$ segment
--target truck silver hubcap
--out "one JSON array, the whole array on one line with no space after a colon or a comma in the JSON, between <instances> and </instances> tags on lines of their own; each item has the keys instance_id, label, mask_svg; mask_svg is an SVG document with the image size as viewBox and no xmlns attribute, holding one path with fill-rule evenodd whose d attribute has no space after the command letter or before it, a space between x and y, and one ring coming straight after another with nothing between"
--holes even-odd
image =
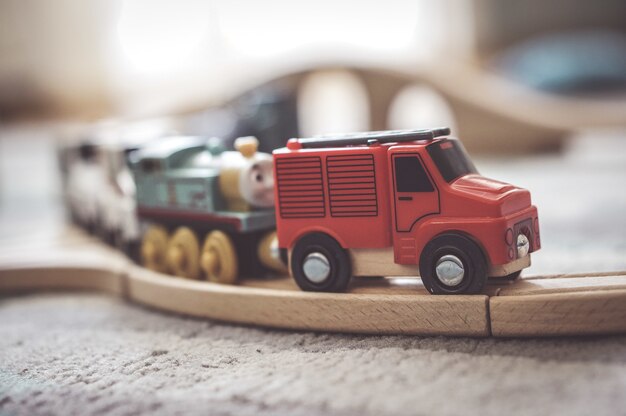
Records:
<instances>
[{"instance_id":1,"label":"truck silver hubcap","mask_svg":"<svg viewBox=\"0 0 626 416\"><path fill-rule=\"evenodd\" d=\"M318 252L314 252L307 255L303 263L303 272L307 279L314 283L320 283L324 281L329 277L331 269L330 264L326 256Z\"/></svg>"},{"instance_id":2,"label":"truck silver hubcap","mask_svg":"<svg viewBox=\"0 0 626 416\"><path fill-rule=\"evenodd\" d=\"M436 270L437 279L447 286L455 286L462 282L464 277L464 272L465 272L462 261L457 257L453 255L444 255L437 261L435 270Z\"/></svg>"},{"instance_id":3,"label":"truck silver hubcap","mask_svg":"<svg viewBox=\"0 0 626 416\"><path fill-rule=\"evenodd\" d=\"M524 257L528 254L530 246L529 241L525 234L519 234L517 238L517 244L516 242L518 258Z\"/></svg>"}]
</instances>

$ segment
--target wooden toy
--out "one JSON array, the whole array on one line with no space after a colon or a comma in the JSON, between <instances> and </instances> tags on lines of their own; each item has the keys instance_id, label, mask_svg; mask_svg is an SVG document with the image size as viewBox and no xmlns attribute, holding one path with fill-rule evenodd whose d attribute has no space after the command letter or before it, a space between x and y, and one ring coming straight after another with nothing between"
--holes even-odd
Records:
<instances>
[{"instance_id":1,"label":"wooden toy","mask_svg":"<svg viewBox=\"0 0 626 416\"><path fill-rule=\"evenodd\" d=\"M308 139L293 139L274 155L277 186L275 190L271 156L257 151L258 141L252 137L238 138L235 143L237 151L225 151L218 139L170 136L132 153L133 182L125 159L131 148L108 144L83 146L74 170L87 166L91 175L70 172L68 188L83 199L75 204L80 223L94 223L130 246L135 246L142 234L140 262L150 269L194 279L204 276L221 283L234 283L239 274L258 274L260 268L284 270L283 260L289 261L291 274L302 289L312 291L344 291L353 276L421 276L427 289L434 294L480 293L488 278L515 279L530 262L530 254L540 248L537 209L531 205L529 191L479 176L459 141L449 137L449 129L377 132ZM274 199L279 208L277 212L278 240L274 237ZM135 214L135 206L140 220L147 224L142 232Z\"/></svg>"},{"instance_id":2,"label":"wooden toy","mask_svg":"<svg viewBox=\"0 0 626 416\"><path fill-rule=\"evenodd\" d=\"M141 243L141 263L150 269L196 280L204 275L210 280L222 283L233 283L239 275L254 273L258 275L266 268L284 270L275 242L274 232L275 224L273 189L272 158L269 154L257 152L258 140L252 136L235 140L236 151L225 151L219 140L196 137L179 137L173 136L138 151L133 160L133 169L137 191L138 217L149 225Z\"/></svg>"},{"instance_id":3,"label":"wooden toy","mask_svg":"<svg viewBox=\"0 0 626 416\"><path fill-rule=\"evenodd\" d=\"M353 275L408 276L420 275L425 287L433 294L473 294L481 292L488 278L516 279L522 269L530 265L530 254L540 248L537 208L531 204L530 193L526 190L479 175L460 142L449 136L449 128L423 130L374 132L306 139L291 139L285 148L274 151L278 243L281 250L288 253L290 272L300 288L307 291L340 292L345 291Z\"/></svg>"}]
</instances>

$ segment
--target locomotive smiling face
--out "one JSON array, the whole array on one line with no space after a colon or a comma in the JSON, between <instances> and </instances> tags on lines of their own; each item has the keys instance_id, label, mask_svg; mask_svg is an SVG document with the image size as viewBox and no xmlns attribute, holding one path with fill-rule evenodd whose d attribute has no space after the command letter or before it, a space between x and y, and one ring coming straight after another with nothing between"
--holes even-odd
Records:
<instances>
[{"instance_id":1,"label":"locomotive smiling face","mask_svg":"<svg viewBox=\"0 0 626 416\"><path fill-rule=\"evenodd\" d=\"M254 160L247 166L243 167L240 174L239 185L241 195L252 207L269 208L274 205L274 199L273 192L274 188L273 171L273 164L271 156L263 153L256 153Z\"/></svg>"},{"instance_id":2,"label":"locomotive smiling face","mask_svg":"<svg viewBox=\"0 0 626 416\"><path fill-rule=\"evenodd\" d=\"M248 211L255 208L271 208L274 204L273 160L271 155L264 153L257 152L258 140L253 137L242 137L235 140L235 146L238 152L226 152L222 154L221 168L219 181L221 192L228 204L228 209L236 211Z\"/></svg>"}]
</instances>

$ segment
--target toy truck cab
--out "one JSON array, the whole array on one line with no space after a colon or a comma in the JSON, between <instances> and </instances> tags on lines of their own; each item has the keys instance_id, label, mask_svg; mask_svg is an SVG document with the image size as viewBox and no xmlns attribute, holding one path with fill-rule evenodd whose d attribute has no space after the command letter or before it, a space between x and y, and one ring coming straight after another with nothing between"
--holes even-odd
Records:
<instances>
[{"instance_id":1,"label":"toy truck cab","mask_svg":"<svg viewBox=\"0 0 626 416\"><path fill-rule=\"evenodd\" d=\"M449 129L442 129L367 133L327 138L291 139L287 147L274 152L275 168L278 244L289 253L290 273L303 290L324 291L344 291L353 275L408 276L420 275L426 288L435 294L479 293L488 278L516 278L522 269L530 265L530 253L540 248L537 209L531 204L530 193L526 190L479 175L460 142L449 136Z\"/></svg>"}]
</instances>

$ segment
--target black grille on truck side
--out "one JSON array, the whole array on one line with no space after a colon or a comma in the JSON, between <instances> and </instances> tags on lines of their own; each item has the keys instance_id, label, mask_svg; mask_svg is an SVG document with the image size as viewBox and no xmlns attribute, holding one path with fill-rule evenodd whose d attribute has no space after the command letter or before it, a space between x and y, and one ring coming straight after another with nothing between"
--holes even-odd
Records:
<instances>
[{"instance_id":1,"label":"black grille on truck side","mask_svg":"<svg viewBox=\"0 0 626 416\"><path fill-rule=\"evenodd\" d=\"M329 192L329 201L331 216L336 217L362 217L377 216L378 212L375 176L375 168L373 155L369 154L362 155L328 156L326 162Z\"/></svg>"},{"instance_id":2,"label":"black grille on truck side","mask_svg":"<svg viewBox=\"0 0 626 416\"><path fill-rule=\"evenodd\" d=\"M326 215L321 161L320 157L295 157L275 160L280 217L285 219L296 218L320 218Z\"/></svg>"}]
</instances>

